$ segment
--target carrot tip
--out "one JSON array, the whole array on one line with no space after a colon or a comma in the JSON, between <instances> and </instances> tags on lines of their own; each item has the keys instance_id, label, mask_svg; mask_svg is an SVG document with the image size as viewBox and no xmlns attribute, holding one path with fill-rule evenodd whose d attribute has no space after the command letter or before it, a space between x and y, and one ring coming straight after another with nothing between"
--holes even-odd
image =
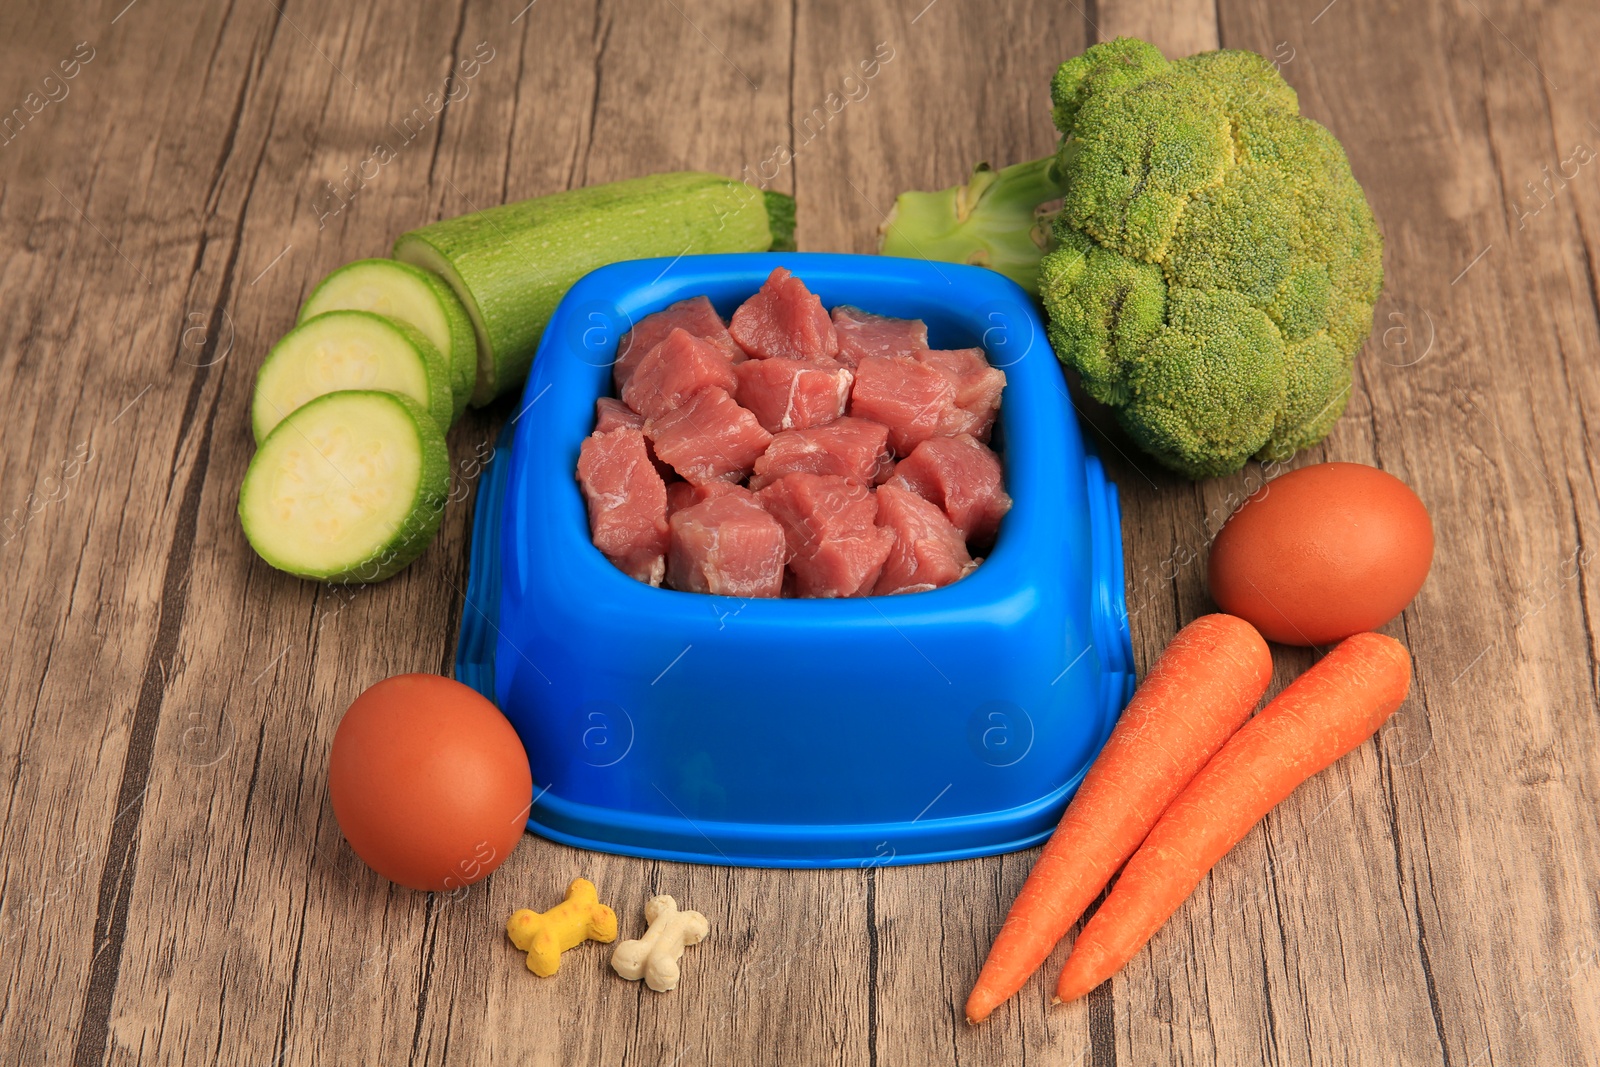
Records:
<instances>
[{"instance_id":1,"label":"carrot tip","mask_svg":"<svg viewBox=\"0 0 1600 1067\"><path fill-rule=\"evenodd\" d=\"M1069 1003L1080 999L1109 979L1110 975L1099 977L1089 974L1087 966L1082 966L1075 973L1065 968L1057 987L1056 994L1057 1002ZM1069 957L1068 968L1072 965L1073 959Z\"/></svg>"}]
</instances>

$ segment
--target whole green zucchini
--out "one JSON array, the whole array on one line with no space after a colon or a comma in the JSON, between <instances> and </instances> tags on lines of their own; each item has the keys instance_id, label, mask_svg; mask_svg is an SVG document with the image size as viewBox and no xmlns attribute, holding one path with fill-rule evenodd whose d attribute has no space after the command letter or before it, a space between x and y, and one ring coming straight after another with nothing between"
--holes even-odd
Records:
<instances>
[{"instance_id":1,"label":"whole green zucchini","mask_svg":"<svg viewBox=\"0 0 1600 1067\"><path fill-rule=\"evenodd\" d=\"M544 329L561 298L577 279L599 266L630 259L793 248L794 204L790 197L703 172L673 172L572 190L495 207L425 226L399 236L393 248L394 258L439 273L452 286L470 315L477 338L478 368L471 403L479 407L523 383Z\"/></svg>"}]
</instances>

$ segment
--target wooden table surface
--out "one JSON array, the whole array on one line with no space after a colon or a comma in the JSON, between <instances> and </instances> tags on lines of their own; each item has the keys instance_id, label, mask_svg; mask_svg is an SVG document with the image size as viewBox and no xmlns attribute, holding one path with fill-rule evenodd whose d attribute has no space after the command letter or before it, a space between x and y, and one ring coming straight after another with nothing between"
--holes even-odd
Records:
<instances>
[{"instance_id":1,"label":"wooden table surface","mask_svg":"<svg viewBox=\"0 0 1600 1067\"><path fill-rule=\"evenodd\" d=\"M1377 0L1066 0L744 3L733 0L465 0L463 4L111 1L6 3L0 15L0 310L0 648L0 1063L1070 1064L1543 1064L1600 1062L1600 881L1596 435L1600 428L1600 83L1600 9L1582 0L1382 3ZM1433 511L1439 548L1427 586L1389 631L1415 655L1413 695L1378 737L1306 785L1253 831L1122 974L1079 1004L1048 1006L1065 943L1026 991L977 1029L958 1008L1033 854L912 868L811 872L721 869L584 854L528 836L500 872L455 900L397 889L367 870L340 838L324 789L329 742L341 711L364 686L397 671L449 671L462 604L472 500L451 507L437 543L392 582L345 591L287 578L254 558L235 519L236 492L253 447L245 414L256 366L318 277L423 222L534 194L680 167L753 177L785 145L772 185L799 197L802 249L867 251L897 191L955 184L974 161L1021 162L1052 150L1047 85L1057 62L1118 33L1142 34L1174 56L1223 45L1264 52L1345 145L1386 237L1386 283L1347 412L1324 444L1296 459L1374 463L1410 483ZM1138 662L1145 667L1181 623L1208 610L1202 564L1209 537L1263 470L1195 485L1164 474L1113 435L1100 445L1122 493L1129 605ZM615 978L591 948L548 982L531 977L501 931L514 907L546 907L582 871L625 911L657 889L707 913L714 935L687 956L683 988L661 996ZM469 481L512 406L470 413L450 436L458 477ZM1277 686L1312 662L1311 652L1277 649ZM877 52L877 74L845 96L845 78Z\"/></svg>"}]
</instances>

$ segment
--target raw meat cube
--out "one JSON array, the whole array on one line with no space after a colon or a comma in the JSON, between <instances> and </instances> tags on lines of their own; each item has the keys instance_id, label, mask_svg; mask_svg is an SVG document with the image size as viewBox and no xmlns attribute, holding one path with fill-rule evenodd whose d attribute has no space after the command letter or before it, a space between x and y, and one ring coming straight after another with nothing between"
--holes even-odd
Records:
<instances>
[{"instance_id":1,"label":"raw meat cube","mask_svg":"<svg viewBox=\"0 0 1600 1067\"><path fill-rule=\"evenodd\" d=\"M677 590L735 597L777 597L781 593L788 550L784 529L747 489L730 485L695 504L674 513L670 519L671 541L667 573L668 586Z\"/></svg>"},{"instance_id":2,"label":"raw meat cube","mask_svg":"<svg viewBox=\"0 0 1600 1067\"><path fill-rule=\"evenodd\" d=\"M905 356L873 356L863 360L856 369L850 407L850 415L881 422L890 428L890 444L898 455L907 455L916 445L938 433L941 425L952 419L956 410L956 387L937 369Z\"/></svg>"},{"instance_id":3,"label":"raw meat cube","mask_svg":"<svg viewBox=\"0 0 1600 1067\"><path fill-rule=\"evenodd\" d=\"M665 572L665 556L669 542L665 484L651 463L642 432L625 427L605 433L594 433L582 442L576 472L586 499L593 543L615 566L636 579L659 587Z\"/></svg>"},{"instance_id":4,"label":"raw meat cube","mask_svg":"<svg viewBox=\"0 0 1600 1067\"><path fill-rule=\"evenodd\" d=\"M611 397L600 397L596 403L596 421L593 433L606 433L623 427L642 430L645 419L621 401Z\"/></svg>"},{"instance_id":5,"label":"raw meat cube","mask_svg":"<svg viewBox=\"0 0 1600 1067\"><path fill-rule=\"evenodd\" d=\"M949 380L956 390L956 410L948 412L938 432L944 435L967 433L986 443L998 411L1006 381L1004 372L991 366L981 348L956 350L922 350L914 355L918 361L937 370Z\"/></svg>"},{"instance_id":6,"label":"raw meat cube","mask_svg":"<svg viewBox=\"0 0 1600 1067\"><path fill-rule=\"evenodd\" d=\"M824 426L781 432L775 435L767 450L755 463L750 485L752 489L760 489L785 474L798 472L841 476L863 485L873 485L887 476L893 460L887 444L888 428L872 420L844 417Z\"/></svg>"},{"instance_id":7,"label":"raw meat cube","mask_svg":"<svg viewBox=\"0 0 1600 1067\"><path fill-rule=\"evenodd\" d=\"M1003 488L1001 463L994 452L967 434L950 437L933 437L921 443L896 466L894 473L885 484L911 490L941 508L954 526L962 532L973 552L982 553L992 545L1001 519L1011 507L1012 501Z\"/></svg>"},{"instance_id":8,"label":"raw meat cube","mask_svg":"<svg viewBox=\"0 0 1600 1067\"><path fill-rule=\"evenodd\" d=\"M729 332L738 345L751 356L762 358L819 359L835 357L839 351L839 341L833 324L818 298L783 267L774 269L759 291L736 310L729 325Z\"/></svg>"},{"instance_id":9,"label":"raw meat cube","mask_svg":"<svg viewBox=\"0 0 1600 1067\"><path fill-rule=\"evenodd\" d=\"M709 342L697 338L680 328L675 328L640 361L621 392L622 400L631 408L648 418L656 418L679 406L693 394L704 388L715 386L732 393L739 385L732 363Z\"/></svg>"},{"instance_id":10,"label":"raw meat cube","mask_svg":"<svg viewBox=\"0 0 1600 1067\"><path fill-rule=\"evenodd\" d=\"M939 508L915 493L892 484L886 484L877 490L878 511L876 519L879 526L892 531L896 539L873 590L874 595L927 591L947 585L963 577L975 567L962 535Z\"/></svg>"},{"instance_id":11,"label":"raw meat cube","mask_svg":"<svg viewBox=\"0 0 1600 1067\"><path fill-rule=\"evenodd\" d=\"M736 400L755 414L762 427L772 433L823 425L843 415L848 401L854 376L851 371L830 360L759 359L746 361L735 369L737 380Z\"/></svg>"},{"instance_id":12,"label":"raw meat cube","mask_svg":"<svg viewBox=\"0 0 1600 1067\"><path fill-rule=\"evenodd\" d=\"M832 311L832 318L839 340L839 362L854 368L862 359L872 356L912 355L927 348L928 336L925 323L919 319L899 319L876 315L848 305L838 305Z\"/></svg>"},{"instance_id":13,"label":"raw meat cube","mask_svg":"<svg viewBox=\"0 0 1600 1067\"><path fill-rule=\"evenodd\" d=\"M877 501L872 490L838 476L791 472L766 487L756 495L784 528L790 553L790 567L795 579L795 592L802 597L849 597L869 594L896 539L893 532L876 525Z\"/></svg>"},{"instance_id":14,"label":"raw meat cube","mask_svg":"<svg viewBox=\"0 0 1600 1067\"><path fill-rule=\"evenodd\" d=\"M702 295L678 302L661 311L646 316L619 340L617 357L613 365L613 377L619 393L640 361L675 328L682 328L692 335L708 340L732 362L743 361L746 356L729 334L727 328L707 297Z\"/></svg>"},{"instance_id":15,"label":"raw meat cube","mask_svg":"<svg viewBox=\"0 0 1600 1067\"><path fill-rule=\"evenodd\" d=\"M771 435L761 427L755 416L735 402L728 392L718 387L710 387L694 394L681 406L657 418L647 419L644 431L654 445L655 454L687 480L699 484L717 480L737 482L742 480L771 442Z\"/></svg>"}]
</instances>

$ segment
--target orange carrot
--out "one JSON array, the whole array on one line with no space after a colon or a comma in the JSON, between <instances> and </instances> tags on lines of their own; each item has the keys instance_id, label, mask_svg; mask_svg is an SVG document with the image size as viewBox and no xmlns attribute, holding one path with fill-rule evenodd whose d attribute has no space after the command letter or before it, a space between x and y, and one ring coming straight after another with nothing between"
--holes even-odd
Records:
<instances>
[{"instance_id":1,"label":"orange carrot","mask_svg":"<svg viewBox=\"0 0 1600 1067\"><path fill-rule=\"evenodd\" d=\"M1080 997L1111 977L1141 948L1188 897L1208 871L1274 807L1303 782L1367 740L1403 702L1409 690L1412 663L1404 646L1376 633L1360 633L1346 639L1281 692L1260 714L1240 729L1170 805L1127 865L1115 887L1078 937L1058 983L1057 1001L1066 1002Z\"/></svg>"},{"instance_id":2,"label":"orange carrot","mask_svg":"<svg viewBox=\"0 0 1600 1067\"><path fill-rule=\"evenodd\" d=\"M991 949L964 1009L969 1023L981 1022L1001 1003L1018 991L1144 838L1168 804L1251 714L1268 684L1273 666L1267 645L1251 625L1230 615L1214 614L1195 620L1176 635L1144 679L1085 778L1025 883Z\"/></svg>"}]
</instances>

